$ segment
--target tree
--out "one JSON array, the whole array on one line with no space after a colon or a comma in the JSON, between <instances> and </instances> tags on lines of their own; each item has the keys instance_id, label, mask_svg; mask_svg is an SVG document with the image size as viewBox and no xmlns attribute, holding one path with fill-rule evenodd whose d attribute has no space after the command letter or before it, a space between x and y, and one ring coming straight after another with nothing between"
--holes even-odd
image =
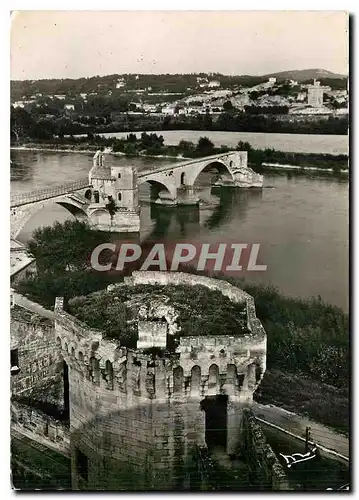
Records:
<instances>
[{"instance_id":1,"label":"tree","mask_svg":"<svg viewBox=\"0 0 359 500\"><path fill-rule=\"evenodd\" d=\"M195 147L194 143L190 141L182 140L178 143L178 147L179 151L185 155L194 151Z\"/></svg>"},{"instance_id":2,"label":"tree","mask_svg":"<svg viewBox=\"0 0 359 500\"><path fill-rule=\"evenodd\" d=\"M237 147L235 148L239 151L249 151L253 149L250 143L245 141L239 141Z\"/></svg>"},{"instance_id":3,"label":"tree","mask_svg":"<svg viewBox=\"0 0 359 500\"><path fill-rule=\"evenodd\" d=\"M223 109L226 111L231 111L233 110L233 106L231 102L232 101L225 101L223 105Z\"/></svg>"},{"instance_id":4,"label":"tree","mask_svg":"<svg viewBox=\"0 0 359 500\"><path fill-rule=\"evenodd\" d=\"M15 286L20 294L24 295L48 308L53 309L56 297L64 297L66 302L73 297L80 297L99 290L103 290L107 285L121 281L121 276L113 275L109 273L90 271L75 271L62 274L51 274L47 273L33 276L22 281Z\"/></svg>"},{"instance_id":5,"label":"tree","mask_svg":"<svg viewBox=\"0 0 359 500\"><path fill-rule=\"evenodd\" d=\"M162 135L158 136L154 133L146 134L148 133L144 132L141 135L141 143L143 148L158 148L158 149L162 148L164 141L164 139Z\"/></svg>"},{"instance_id":6,"label":"tree","mask_svg":"<svg viewBox=\"0 0 359 500\"><path fill-rule=\"evenodd\" d=\"M115 203L112 196L108 196L108 201L106 205L105 206L108 211L110 214L111 219L113 219L114 214L118 211L118 208Z\"/></svg>"},{"instance_id":7,"label":"tree","mask_svg":"<svg viewBox=\"0 0 359 500\"><path fill-rule=\"evenodd\" d=\"M214 153L214 144L206 137L202 137L198 140L197 147L197 151L204 156L206 156L210 155Z\"/></svg>"},{"instance_id":8,"label":"tree","mask_svg":"<svg viewBox=\"0 0 359 500\"><path fill-rule=\"evenodd\" d=\"M212 118L210 114L208 109L207 109L203 119L203 129L206 130L211 130L213 125Z\"/></svg>"},{"instance_id":9,"label":"tree","mask_svg":"<svg viewBox=\"0 0 359 500\"><path fill-rule=\"evenodd\" d=\"M93 231L87 223L76 220L69 220L62 223L55 222L53 226L49 226L37 229L30 240L27 245L28 252L36 259L39 274L53 274L62 275L70 271L87 269L90 265L90 260L92 252L98 244L109 242L109 235L104 232ZM104 260L108 261L109 256L104 252L100 255Z\"/></svg>"},{"instance_id":10,"label":"tree","mask_svg":"<svg viewBox=\"0 0 359 500\"><path fill-rule=\"evenodd\" d=\"M128 142L135 143L137 140L137 136L135 135L137 134L131 133L127 135L127 140Z\"/></svg>"},{"instance_id":11,"label":"tree","mask_svg":"<svg viewBox=\"0 0 359 500\"><path fill-rule=\"evenodd\" d=\"M34 125L34 121L30 114L24 109L19 107L15 108L12 105L10 111L10 116L11 136L18 142L22 139L26 137L31 137L33 130Z\"/></svg>"}]
</instances>

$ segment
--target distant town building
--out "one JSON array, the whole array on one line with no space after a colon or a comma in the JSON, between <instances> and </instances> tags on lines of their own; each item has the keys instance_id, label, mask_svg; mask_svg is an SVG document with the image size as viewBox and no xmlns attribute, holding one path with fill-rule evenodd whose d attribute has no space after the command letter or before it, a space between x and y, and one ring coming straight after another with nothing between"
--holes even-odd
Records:
<instances>
[{"instance_id":1,"label":"distant town building","mask_svg":"<svg viewBox=\"0 0 359 500\"><path fill-rule=\"evenodd\" d=\"M35 100L31 99L27 99L25 100L16 101L13 103L13 107L15 108L20 107L20 108L24 108L28 105L34 104L35 102Z\"/></svg>"},{"instance_id":2,"label":"distant town building","mask_svg":"<svg viewBox=\"0 0 359 500\"><path fill-rule=\"evenodd\" d=\"M120 80L119 78L116 84L116 89L118 89L126 86L126 82L125 84L124 78L120 78Z\"/></svg>"},{"instance_id":3,"label":"distant town building","mask_svg":"<svg viewBox=\"0 0 359 500\"><path fill-rule=\"evenodd\" d=\"M69 111L74 111L75 109L75 108L74 104L65 104L64 106L64 110Z\"/></svg>"},{"instance_id":4,"label":"distant town building","mask_svg":"<svg viewBox=\"0 0 359 500\"><path fill-rule=\"evenodd\" d=\"M173 106L167 106L163 107L161 111L163 114L170 115L174 115L175 113L175 106L171 105Z\"/></svg>"},{"instance_id":5,"label":"distant town building","mask_svg":"<svg viewBox=\"0 0 359 500\"><path fill-rule=\"evenodd\" d=\"M304 102L307 97L306 93L304 92L299 92L297 95L296 100L300 102Z\"/></svg>"},{"instance_id":6,"label":"distant town building","mask_svg":"<svg viewBox=\"0 0 359 500\"><path fill-rule=\"evenodd\" d=\"M16 101L12 104L14 108L19 108L17 107L24 108L25 106L24 101Z\"/></svg>"},{"instance_id":7,"label":"distant town building","mask_svg":"<svg viewBox=\"0 0 359 500\"><path fill-rule=\"evenodd\" d=\"M307 96L308 100L308 105L312 106L313 107L319 108L323 107L323 96L324 92L332 90L330 88L330 87L321 86L320 81L315 80L314 78L313 85L308 85L308 92Z\"/></svg>"},{"instance_id":8,"label":"distant town building","mask_svg":"<svg viewBox=\"0 0 359 500\"><path fill-rule=\"evenodd\" d=\"M148 112L153 113L157 111L158 105L154 104L143 104L143 106L142 107L145 112Z\"/></svg>"},{"instance_id":9,"label":"distant town building","mask_svg":"<svg viewBox=\"0 0 359 500\"><path fill-rule=\"evenodd\" d=\"M212 80L208 83L208 87L211 88L216 88L221 86L219 85L221 85L219 80Z\"/></svg>"},{"instance_id":10,"label":"distant town building","mask_svg":"<svg viewBox=\"0 0 359 500\"><path fill-rule=\"evenodd\" d=\"M275 77L271 77L268 79L268 83L272 85L274 85L276 83L276 79Z\"/></svg>"}]
</instances>

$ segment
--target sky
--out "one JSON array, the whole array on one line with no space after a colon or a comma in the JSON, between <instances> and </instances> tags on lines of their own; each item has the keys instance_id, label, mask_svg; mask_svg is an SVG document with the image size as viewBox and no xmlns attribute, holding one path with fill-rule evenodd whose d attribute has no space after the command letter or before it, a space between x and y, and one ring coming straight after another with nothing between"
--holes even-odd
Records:
<instances>
[{"instance_id":1,"label":"sky","mask_svg":"<svg viewBox=\"0 0 359 500\"><path fill-rule=\"evenodd\" d=\"M284 70L318 68L342 74L348 74L348 49L347 14L342 11L70 11L13 11L11 25L11 80L53 78L74 78L113 74L136 73L181 73L218 72L224 74L243 74L260 75Z\"/></svg>"}]
</instances>

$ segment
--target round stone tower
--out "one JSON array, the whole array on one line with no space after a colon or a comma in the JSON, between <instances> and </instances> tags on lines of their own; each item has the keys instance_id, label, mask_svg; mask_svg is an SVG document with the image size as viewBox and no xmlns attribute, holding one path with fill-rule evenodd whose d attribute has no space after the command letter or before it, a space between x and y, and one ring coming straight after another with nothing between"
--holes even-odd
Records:
<instances>
[{"instance_id":1,"label":"round stone tower","mask_svg":"<svg viewBox=\"0 0 359 500\"><path fill-rule=\"evenodd\" d=\"M244 329L236 335L206 335L205 331L192 336L182 336L172 353L168 348L171 311L166 305L159 307L158 317L139 318L137 322L138 332L137 348L126 348L119 341L106 338L102 332L92 329L63 310L63 299L57 298L55 309L55 329L56 339L68 369L70 422L72 461L72 489L109 490L174 489L186 487L187 475L195 447L222 447L227 454L234 454L240 445L242 409L251 404L253 394L265 372L266 354L266 333L256 316L253 298L243 291L221 280L181 273L151 272L135 272L121 284L111 286L111 292L122 286L183 285L190 287L200 285L219 291L233 302L242 304Z\"/></svg>"}]
</instances>

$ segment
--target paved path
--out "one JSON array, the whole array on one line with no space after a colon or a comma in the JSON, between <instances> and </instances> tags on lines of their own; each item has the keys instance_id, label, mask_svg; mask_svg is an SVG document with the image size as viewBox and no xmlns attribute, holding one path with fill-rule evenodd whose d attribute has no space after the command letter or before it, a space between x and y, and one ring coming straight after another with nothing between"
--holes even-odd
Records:
<instances>
[{"instance_id":1,"label":"paved path","mask_svg":"<svg viewBox=\"0 0 359 500\"><path fill-rule=\"evenodd\" d=\"M42 316L51 320L55 320L55 315L53 311L49 310L46 309L39 304L33 302L26 298L26 297L15 292L13 292L13 295L14 303L28 310L36 313Z\"/></svg>"},{"instance_id":2,"label":"paved path","mask_svg":"<svg viewBox=\"0 0 359 500\"><path fill-rule=\"evenodd\" d=\"M349 440L345 435L338 433L331 429L323 425L310 420L307 418L288 411L273 405L264 405L253 401L252 412L258 417L298 436L305 438L306 427L309 426L311 429L311 440L318 444L343 456L349 458Z\"/></svg>"}]
</instances>

